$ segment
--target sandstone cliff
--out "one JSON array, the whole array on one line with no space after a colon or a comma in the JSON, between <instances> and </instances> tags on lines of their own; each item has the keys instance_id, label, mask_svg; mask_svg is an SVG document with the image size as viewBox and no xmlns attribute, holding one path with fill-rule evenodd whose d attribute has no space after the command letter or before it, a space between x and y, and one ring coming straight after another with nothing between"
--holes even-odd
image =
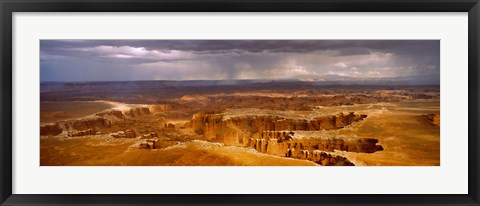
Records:
<instances>
[{"instance_id":1,"label":"sandstone cliff","mask_svg":"<svg viewBox=\"0 0 480 206\"><path fill-rule=\"evenodd\" d=\"M269 135L264 132L275 131L288 131L305 130L309 131L338 129L352 124L352 123L360 121L367 117L366 115L358 115L352 112L347 114L341 113L334 115L319 117L312 120L298 119L288 119L275 116L250 116L234 117L226 119L220 114L197 113L193 117L190 124L195 131L200 134L203 134L206 140L214 140L229 145L243 145L243 142L251 137L261 138L262 135ZM273 133L279 137L283 135Z\"/></svg>"},{"instance_id":2,"label":"sandstone cliff","mask_svg":"<svg viewBox=\"0 0 480 206\"><path fill-rule=\"evenodd\" d=\"M40 136L56 136L64 133L68 136L79 136L88 135L92 134L102 128L110 128L114 124L118 122L122 122L130 118L140 116L147 115L151 113L147 107L140 107L127 110L123 112L119 110L109 110L95 114L95 115L87 117L81 119L69 120L58 122L53 124L43 125L40 128ZM83 132L86 131L91 131L93 132Z\"/></svg>"},{"instance_id":3,"label":"sandstone cliff","mask_svg":"<svg viewBox=\"0 0 480 206\"><path fill-rule=\"evenodd\" d=\"M326 130L339 129L360 121L366 118L366 115L359 115L352 112L348 113L341 113L334 115L318 117L310 120L302 119L288 119L275 116L246 116L226 118L220 114L202 112L194 115L189 125L198 133L203 135L205 140L219 142L228 145L241 146L253 148L259 152L279 156L310 160L322 165L355 165L344 157L327 153L327 151L342 150L340 151L371 153L383 150L383 147L377 144L379 140L371 138L303 138L299 139L294 137L296 131L302 130L307 131Z\"/></svg>"}]
</instances>

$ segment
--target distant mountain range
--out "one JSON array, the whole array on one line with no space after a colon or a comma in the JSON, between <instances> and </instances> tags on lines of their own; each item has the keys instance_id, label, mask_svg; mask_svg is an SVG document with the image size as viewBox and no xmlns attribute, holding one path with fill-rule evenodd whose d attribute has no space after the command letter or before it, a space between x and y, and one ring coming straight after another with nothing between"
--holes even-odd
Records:
<instances>
[{"instance_id":1,"label":"distant mountain range","mask_svg":"<svg viewBox=\"0 0 480 206\"><path fill-rule=\"evenodd\" d=\"M116 84L120 83L127 87L132 84L143 82L142 84L153 84L157 86L160 84L164 86L204 86L227 85L235 85L256 84L273 83L277 84L282 83L297 83L313 85L383 85L387 86L394 85L402 86L417 85L439 85L439 77L424 76L406 77L388 77L384 78L362 77L357 77L334 75L303 75L280 79L244 79L222 80L158 80L134 81L96 81L74 82L41 82L42 87L48 86L47 87L63 85L64 84L75 85Z\"/></svg>"},{"instance_id":2,"label":"distant mountain range","mask_svg":"<svg viewBox=\"0 0 480 206\"><path fill-rule=\"evenodd\" d=\"M397 77L385 77L381 78L371 77L357 77L334 75L303 75L299 76L295 76L286 80L295 81L310 82L315 85L439 85L439 77L423 76Z\"/></svg>"}]
</instances>

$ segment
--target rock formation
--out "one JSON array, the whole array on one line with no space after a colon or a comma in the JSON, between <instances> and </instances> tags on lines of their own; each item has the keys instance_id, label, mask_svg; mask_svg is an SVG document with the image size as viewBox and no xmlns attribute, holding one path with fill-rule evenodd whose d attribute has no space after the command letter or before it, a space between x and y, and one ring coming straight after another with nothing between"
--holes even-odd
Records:
<instances>
[{"instance_id":1,"label":"rock formation","mask_svg":"<svg viewBox=\"0 0 480 206\"><path fill-rule=\"evenodd\" d=\"M440 127L440 114L430 114L426 115L422 115L421 117L422 117L428 121L429 123L430 124L436 127Z\"/></svg>"},{"instance_id":2,"label":"rock formation","mask_svg":"<svg viewBox=\"0 0 480 206\"><path fill-rule=\"evenodd\" d=\"M157 145L158 139L148 139L144 141L139 144L139 148L142 149L157 149Z\"/></svg>"},{"instance_id":3,"label":"rock formation","mask_svg":"<svg viewBox=\"0 0 480 206\"><path fill-rule=\"evenodd\" d=\"M200 134L203 134L206 140L212 140L223 143L227 145L243 145L243 142L251 137L256 137L261 138L261 135L269 135L269 131L289 131L304 130L308 131L337 129L342 128L351 124L362 120L368 116L364 115L358 115L352 112L347 114L341 113L334 115L319 117L311 120L301 119L288 119L275 116L251 116L233 117L226 119L221 115L217 114L202 113L198 113L193 116L190 124L195 131ZM285 135L276 132L272 135L278 135L279 137Z\"/></svg>"},{"instance_id":4,"label":"rock formation","mask_svg":"<svg viewBox=\"0 0 480 206\"><path fill-rule=\"evenodd\" d=\"M142 116L150 114L150 112L149 108L145 107L136 107L138 108L133 108L128 110L124 112L125 115L129 117L133 117Z\"/></svg>"},{"instance_id":5,"label":"rock formation","mask_svg":"<svg viewBox=\"0 0 480 206\"><path fill-rule=\"evenodd\" d=\"M92 129L88 129L86 130L80 131L76 131L68 132L67 136L71 137L75 137L89 135L94 135L97 133Z\"/></svg>"},{"instance_id":6,"label":"rock formation","mask_svg":"<svg viewBox=\"0 0 480 206\"><path fill-rule=\"evenodd\" d=\"M145 139L158 138L158 134L155 132L149 132L151 133L144 134L140 136L141 139Z\"/></svg>"},{"instance_id":7,"label":"rock formation","mask_svg":"<svg viewBox=\"0 0 480 206\"><path fill-rule=\"evenodd\" d=\"M136 132L132 130L127 130L123 131L119 131L114 133L112 133L109 135L115 138L136 138Z\"/></svg>"},{"instance_id":8,"label":"rock formation","mask_svg":"<svg viewBox=\"0 0 480 206\"><path fill-rule=\"evenodd\" d=\"M322 165L355 165L344 157L328 153L337 150L351 152L371 153L383 150L382 145L377 145L378 140L371 138L318 138L314 137L298 138L294 137L296 131L311 131L340 129L365 119L367 115L359 115L352 112L314 118L310 120L302 119L288 119L275 116L246 116L226 118L220 114L202 112L194 115L189 125L198 133L203 135L205 139L209 141L220 142L226 145L231 145L249 147L254 149L260 152L279 156L310 160Z\"/></svg>"},{"instance_id":9,"label":"rock formation","mask_svg":"<svg viewBox=\"0 0 480 206\"><path fill-rule=\"evenodd\" d=\"M139 107L130 109L123 112L119 110L109 110L95 114L95 115L81 119L61 121L53 124L43 125L40 128L40 136L55 136L59 135L64 132L67 132L67 134L73 134L77 132L89 130L97 131L102 128L111 128L113 123L122 122L131 117L136 117L150 114L148 107Z\"/></svg>"},{"instance_id":10,"label":"rock formation","mask_svg":"<svg viewBox=\"0 0 480 206\"><path fill-rule=\"evenodd\" d=\"M125 133L126 138L136 138L136 134L135 131L131 130L126 130Z\"/></svg>"},{"instance_id":11,"label":"rock formation","mask_svg":"<svg viewBox=\"0 0 480 206\"><path fill-rule=\"evenodd\" d=\"M41 136L48 135L55 136L61 134L63 130L58 124L51 124L47 125L44 125L40 127L40 134Z\"/></svg>"}]
</instances>

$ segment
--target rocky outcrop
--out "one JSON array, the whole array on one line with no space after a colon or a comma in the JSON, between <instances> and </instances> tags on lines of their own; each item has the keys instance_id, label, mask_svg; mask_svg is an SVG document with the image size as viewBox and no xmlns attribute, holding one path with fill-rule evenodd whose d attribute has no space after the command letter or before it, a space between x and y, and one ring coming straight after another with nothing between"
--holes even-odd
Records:
<instances>
[{"instance_id":1,"label":"rocky outcrop","mask_svg":"<svg viewBox=\"0 0 480 206\"><path fill-rule=\"evenodd\" d=\"M157 145L156 147L158 140L156 139L149 139L139 144L139 148L142 149L157 149Z\"/></svg>"},{"instance_id":2,"label":"rocky outcrop","mask_svg":"<svg viewBox=\"0 0 480 206\"><path fill-rule=\"evenodd\" d=\"M111 118L100 117L96 116L96 117L82 119L76 120L72 120L64 121L48 125L44 125L40 127L40 136L56 136L64 132L72 132L83 131L91 129L94 130L98 130L99 128L110 127L115 120Z\"/></svg>"},{"instance_id":3,"label":"rocky outcrop","mask_svg":"<svg viewBox=\"0 0 480 206\"><path fill-rule=\"evenodd\" d=\"M49 135L54 136L58 135L62 133L63 129L60 125L56 124L52 124L48 125L44 125L40 127L40 135L42 136Z\"/></svg>"},{"instance_id":4,"label":"rocky outcrop","mask_svg":"<svg viewBox=\"0 0 480 206\"><path fill-rule=\"evenodd\" d=\"M164 123L164 128L171 129L175 129L176 128L175 124L169 123Z\"/></svg>"},{"instance_id":5,"label":"rocky outcrop","mask_svg":"<svg viewBox=\"0 0 480 206\"><path fill-rule=\"evenodd\" d=\"M422 115L421 117L427 120L429 124L430 124L436 127L440 127L440 114L429 114L427 115Z\"/></svg>"},{"instance_id":6,"label":"rocky outcrop","mask_svg":"<svg viewBox=\"0 0 480 206\"><path fill-rule=\"evenodd\" d=\"M175 108L175 106L171 104L157 104L155 105L151 105L149 109L150 109L151 112L156 112L167 111L174 110Z\"/></svg>"},{"instance_id":7,"label":"rocky outcrop","mask_svg":"<svg viewBox=\"0 0 480 206\"><path fill-rule=\"evenodd\" d=\"M109 110L95 114L95 116L100 117L108 118L109 117L114 117L120 119L125 119L125 116L122 111L118 110Z\"/></svg>"},{"instance_id":8,"label":"rocky outcrop","mask_svg":"<svg viewBox=\"0 0 480 206\"><path fill-rule=\"evenodd\" d=\"M45 125L40 126L40 136L56 136L61 134L65 131L67 134L72 134L78 132L89 130L97 131L103 128L111 128L113 123L122 122L131 117L136 117L150 114L148 107L139 107L128 110L123 112L119 110L109 110L95 114L95 115L81 119L69 120L58 122L53 124Z\"/></svg>"},{"instance_id":9,"label":"rocky outcrop","mask_svg":"<svg viewBox=\"0 0 480 206\"><path fill-rule=\"evenodd\" d=\"M328 153L327 152L332 152L336 150L342 151L364 153L372 153L383 150L382 145L377 145L378 141L377 139L369 138L349 138L345 139L331 138L332 139L324 138L303 138L301 139L287 138L283 140L271 138L272 139L264 138L250 138L243 146L252 148L260 152L273 155L309 160L325 166L336 165L355 165L344 157Z\"/></svg>"},{"instance_id":10,"label":"rocky outcrop","mask_svg":"<svg viewBox=\"0 0 480 206\"><path fill-rule=\"evenodd\" d=\"M135 131L131 130L125 130L125 134L126 138L136 138L136 134Z\"/></svg>"},{"instance_id":11,"label":"rocky outcrop","mask_svg":"<svg viewBox=\"0 0 480 206\"><path fill-rule=\"evenodd\" d=\"M116 121L114 119L106 118L88 118L90 119L75 120L64 122L64 129L69 130L84 130L100 128L107 127L111 127L112 123Z\"/></svg>"},{"instance_id":12,"label":"rocky outcrop","mask_svg":"<svg viewBox=\"0 0 480 206\"><path fill-rule=\"evenodd\" d=\"M129 117L136 117L140 116L149 115L150 113L150 112L149 108L145 107L136 107L138 108L133 108L128 110L124 112L125 115Z\"/></svg>"},{"instance_id":13,"label":"rocky outcrop","mask_svg":"<svg viewBox=\"0 0 480 206\"><path fill-rule=\"evenodd\" d=\"M383 149L382 145L377 145L378 141L377 139L369 138L348 138L344 139L334 138L312 138L292 139L281 141L278 139L267 139L263 138L259 139L255 138L251 138L242 146L250 147L255 149L260 152L282 156L289 156L285 154L289 149L293 149L297 152L305 150L309 150L311 152L315 150L329 151L332 152L336 150L342 151L362 153L373 153L377 151L382 151ZM299 155L294 152L294 156Z\"/></svg>"},{"instance_id":14,"label":"rocky outcrop","mask_svg":"<svg viewBox=\"0 0 480 206\"><path fill-rule=\"evenodd\" d=\"M141 139L146 139L157 138L158 136L159 135L155 132L149 132L151 133L147 133L140 136Z\"/></svg>"},{"instance_id":15,"label":"rocky outcrop","mask_svg":"<svg viewBox=\"0 0 480 206\"><path fill-rule=\"evenodd\" d=\"M353 166L354 164L346 158L338 155L331 154L325 151L323 145L329 140L317 139L291 139L283 142L279 142L278 139L260 139L250 138L249 142L244 146L253 148L259 152L273 155L309 160L325 166L337 165L338 166ZM380 145L376 145L373 142L373 145L368 145L365 150L361 145L350 144L357 148L357 151L368 151L375 152L370 148L376 148L380 150L383 150ZM342 148L342 145L334 144L333 147L329 146L327 151L333 151L335 146ZM349 143L358 142L363 142L363 138L357 141L352 141Z\"/></svg>"},{"instance_id":16,"label":"rocky outcrop","mask_svg":"<svg viewBox=\"0 0 480 206\"><path fill-rule=\"evenodd\" d=\"M293 139L293 135L296 134L292 131L263 131L257 135L256 136L261 138L262 139L275 139L279 142L287 141Z\"/></svg>"},{"instance_id":17,"label":"rocky outcrop","mask_svg":"<svg viewBox=\"0 0 480 206\"><path fill-rule=\"evenodd\" d=\"M224 116L212 113L198 113L194 115L189 125L198 133L203 135L205 139L209 141L220 142L226 145L242 146L252 148L259 152L278 156L309 160L322 165L355 165L345 157L328 153L337 150L351 152L371 153L383 150L382 145L377 145L378 140L371 138L343 138L314 138L316 137L295 138L295 131L310 131L340 129L365 119L367 115L359 115L351 112L349 113L341 113L334 115L319 117L310 120L302 119L288 119L275 116L246 116L225 118Z\"/></svg>"},{"instance_id":18,"label":"rocky outcrop","mask_svg":"<svg viewBox=\"0 0 480 206\"><path fill-rule=\"evenodd\" d=\"M89 130L79 131L68 132L67 136L72 137L84 136L89 135L94 135L97 133L92 129L87 129Z\"/></svg>"},{"instance_id":19,"label":"rocky outcrop","mask_svg":"<svg viewBox=\"0 0 480 206\"><path fill-rule=\"evenodd\" d=\"M132 130L124 130L126 131L121 131L113 133L112 133L109 135L115 138L136 138L136 132Z\"/></svg>"},{"instance_id":20,"label":"rocky outcrop","mask_svg":"<svg viewBox=\"0 0 480 206\"><path fill-rule=\"evenodd\" d=\"M355 166L355 164L351 162L351 161L344 157L339 155L331 154L330 153L318 150L308 151L310 150L302 150L299 152L295 152L295 149L288 149L287 152L286 157L291 157L299 159L303 159L312 161L323 166Z\"/></svg>"},{"instance_id":21,"label":"rocky outcrop","mask_svg":"<svg viewBox=\"0 0 480 206\"><path fill-rule=\"evenodd\" d=\"M366 115L359 115L352 112L346 114L342 113L334 115L319 117L311 120L301 119L288 119L276 116L249 116L233 117L226 119L221 115L216 114L200 113L195 114L192 119L190 124L195 131L200 134L203 134L206 140L212 140L229 145L242 145L243 142L251 137L261 135L269 135L264 133L266 131L288 131L305 130L309 131L339 129L352 124L352 123L360 121L367 117ZM282 135L278 134L272 134L275 135Z\"/></svg>"}]
</instances>

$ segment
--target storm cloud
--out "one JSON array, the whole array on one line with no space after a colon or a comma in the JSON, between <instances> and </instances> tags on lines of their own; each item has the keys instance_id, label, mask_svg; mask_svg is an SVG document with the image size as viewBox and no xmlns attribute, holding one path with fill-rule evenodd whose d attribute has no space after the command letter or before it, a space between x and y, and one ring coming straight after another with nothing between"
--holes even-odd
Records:
<instances>
[{"instance_id":1,"label":"storm cloud","mask_svg":"<svg viewBox=\"0 0 480 206\"><path fill-rule=\"evenodd\" d=\"M439 84L440 74L440 41L436 40L40 40L40 63L41 81L117 81L140 80L216 80L239 79L282 79L306 77L339 76L361 78L408 78L419 84Z\"/></svg>"}]
</instances>

